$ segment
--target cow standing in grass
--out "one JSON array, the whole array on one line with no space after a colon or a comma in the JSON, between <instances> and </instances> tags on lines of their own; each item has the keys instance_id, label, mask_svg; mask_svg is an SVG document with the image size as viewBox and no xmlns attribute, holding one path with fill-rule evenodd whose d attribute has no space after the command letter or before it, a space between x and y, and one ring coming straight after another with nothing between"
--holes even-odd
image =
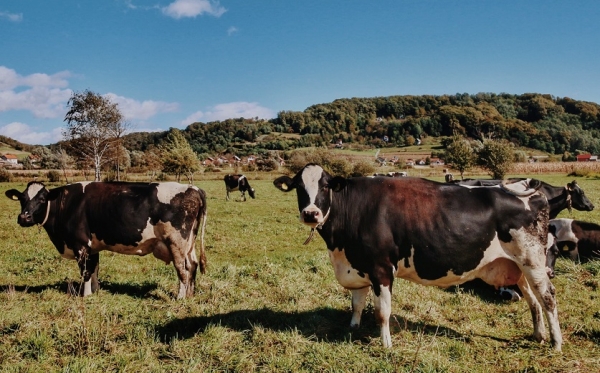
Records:
<instances>
[{"instance_id":1,"label":"cow standing in grass","mask_svg":"<svg viewBox=\"0 0 600 373\"><path fill-rule=\"evenodd\" d=\"M180 281L178 298L193 296L197 266L204 274L206 265L205 251L203 242L206 217L206 199L204 191L194 186L170 183L81 182L48 190L43 183L30 182L23 192L13 189L6 191L6 196L21 203L21 212L18 217L18 224L25 227L41 225L45 230L62 257L77 260L84 283L82 295L87 296L98 290L99 251L106 250L126 254L143 256L150 253L167 264L173 262ZM197 234L200 226L202 227L199 262L195 250Z\"/></svg>"},{"instance_id":2,"label":"cow standing in grass","mask_svg":"<svg viewBox=\"0 0 600 373\"><path fill-rule=\"evenodd\" d=\"M254 199L255 197L255 191L250 185L246 176L244 175L226 175L224 178L226 189L226 198L227 202L230 198L230 192L239 190L241 194L241 200L246 201L245 193L247 192L250 197Z\"/></svg>"},{"instance_id":3,"label":"cow standing in grass","mask_svg":"<svg viewBox=\"0 0 600 373\"><path fill-rule=\"evenodd\" d=\"M296 189L301 222L312 228L308 241L316 230L325 241L337 280L343 286L352 291L352 314L351 327L359 326L368 293L372 288L374 295L375 316L380 327L383 346L390 347L392 343L389 327L392 299L392 286L396 276L421 284L447 287L478 278L497 287L518 284L526 299L532 314L535 340L542 341L545 335L544 312L549 325L552 344L556 350L561 350L562 337L559 325L555 289L547 275L545 266L549 207L546 197L534 189L515 195L498 188L468 188L416 178L380 178L362 177L352 178L332 177L318 165L308 164L292 178L284 176L275 179L274 186L286 192Z\"/></svg>"}]
</instances>

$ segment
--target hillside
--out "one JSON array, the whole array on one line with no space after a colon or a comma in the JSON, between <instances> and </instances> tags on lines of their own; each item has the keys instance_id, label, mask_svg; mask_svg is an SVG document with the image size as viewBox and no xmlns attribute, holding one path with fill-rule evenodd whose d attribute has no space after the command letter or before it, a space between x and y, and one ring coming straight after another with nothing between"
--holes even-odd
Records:
<instances>
[{"instance_id":1,"label":"hillside","mask_svg":"<svg viewBox=\"0 0 600 373\"><path fill-rule=\"evenodd\" d=\"M281 111L275 119L265 120L239 118L205 123L198 122L190 125L183 131L195 151L200 154L226 153L246 154L270 150L286 151L300 147L329 145L341 140L345 143L380 148L409 146L415 144L418 138L449 136L456 133L475 139L490 137L507 139L519 147L529 148L552 154L586 152L600 154L600 104L541 94L526 94L520 95L485 93L479 93L475 95L463 94L436 96L399 96L340 99L329 103L313 105L301 112ZM128 135L128 146L133 149L144 150L150 146L160 144L167 133L138 134Z\"/></svg>"},{"instance_id":2,"label":"hillside","mask_svg":"<svg viewBox=\"0 0 600 373\"><path fill-rule=\"evenodd\" d=\"M600 154L600 104L534 93L522 95L483 93L473 95L465 94L434 96L398 96L339 99L332 102L313 105L301 112L291 111L280 111L276 118L267 120L238 118L205 123L199 122L190 124L183 132L195 152L204 157L215 154L234 153L241 156L275 150L284 152L298 148L317 146L331 146L341 140L346 147L350 146L355 149L394 148L406 149L420 142L425 144L427 138L439 138L457 133L473 139L489 138L506 139L520 148L526 148L549 154L563 155L584 152ZM126 149L143 151L161 144L171 130L163 132L139 132L126 135L124 143ZM0 135L0 140L16 150L28 152L33 147Z\"/></svg>"}]
</instances>

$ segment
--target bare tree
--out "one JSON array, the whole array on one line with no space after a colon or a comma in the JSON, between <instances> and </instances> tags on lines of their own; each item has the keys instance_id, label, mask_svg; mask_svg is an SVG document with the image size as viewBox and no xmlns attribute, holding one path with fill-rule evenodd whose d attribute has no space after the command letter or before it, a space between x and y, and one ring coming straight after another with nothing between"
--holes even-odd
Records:
<instances>
[{"instance_id":1,"label":"bare tree","mask_svg":"<svg viewBox=\"0 0 600 373\"><path fill-rule=\"evenodd\" d=\"M69 183L66 170L72 166L74 162L71 156L67 154L67 152L61 147L59 147L57 151L54 154L56 158L58 166L63 172L65 179L65 183Z\"/></svg>"},{"instance_id":2,"label":"bare tree","mask_svg":"<svg viewBox=\"0 0 600 373\"><path fill-rule=\"evenodd\" d=\"M121 136L127 131L127 124L123 121L123 116L119 110L116 103L112 103L109 99L91 91L87 90L83 92L74 92L68 102L69 109L64 119L67 124L62 136L69 142L74 153L85 163L93 164L95 171L95 181L100 181L102 165L109 161L106 153L112 148L118 146Z\"/></svg>"}]
</instances>

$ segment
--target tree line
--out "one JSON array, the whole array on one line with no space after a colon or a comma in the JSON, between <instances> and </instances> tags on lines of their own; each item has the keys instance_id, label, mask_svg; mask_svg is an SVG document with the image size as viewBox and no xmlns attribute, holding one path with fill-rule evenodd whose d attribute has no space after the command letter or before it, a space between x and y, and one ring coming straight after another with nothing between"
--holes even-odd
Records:
<instances>
[{"instance_id":1,"label":"tree line","mask_svg":"<svg viewBox=\"0 0 600 373\"><path fill-rule=\"evenodd\" d=\"M453 95L392 96L384 97L339 99L329 103L313 105L302 111L280 111L276 118L268 120L239 118L205 123L200 122L192 123L184 130L184 134L195 152L199 154L227 153L246 154L270 150L291 150L299 147L322 146L339 141L377 147L397 147L413 145L419 139L429 136L435 137L460 135L469 138L482 140L486 138L505 139L516 146L530 148L553 154L585 152L600 154L600 104L557 97L545 94L530 93L519 95L508 94L480 93L472 95L464 93ZM126 143L137 150L143 150L149 146L160 144L167 134L157 134L138 133L126 136ZM296 137L273 136L280 133L300 135Z\"/></svg>"},{"instance_id":2,"label":"tree line","mask_svg":"<svg viewBox=\"0 0 600 373\"><path fill-rule=\"evenodd\" d=\"M94 168L94 179L99 179L102 169L114 170L117 175L123 167L137 167L152 171L153 176L162 171L190 177L199 167L198 161L217 154L231 153L240 156L252 154L265 155L274 150L286 152L297 148L322 147L339 141L373 147L399 147L413 145L422 138L445 136L452 139L453 147L457 148L461 138L483 142L487 139L501 140L514 146L531 148L553 154L562 154L565 160L571 159L574 154L585 152L595 154L600 153L600 104L533 93L520 95L487 93L446 95L398 96L340 99L329 103L313 105L302 111L281 111L274 119L236 118L205 123L199 122L193 123L183 130L172 128L167 131L127 133L130 128L116 105L105 97L88 90L74 93L68 103L69 109L65 117L64 140L48 147L37 147L16 143L12 147L30 151L41 158L43 168L61 168L73 165L83 170ZM15 141L4 137L3 142L11 144Z\"/></svg>"}]
</instances>

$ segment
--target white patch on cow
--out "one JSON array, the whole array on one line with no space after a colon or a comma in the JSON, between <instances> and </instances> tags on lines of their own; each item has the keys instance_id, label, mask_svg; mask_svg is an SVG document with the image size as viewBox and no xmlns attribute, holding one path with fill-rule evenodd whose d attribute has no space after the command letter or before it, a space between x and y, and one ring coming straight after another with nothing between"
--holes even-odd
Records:
<instances>
[{"instance_id":1,"label":"white patch on cow","mask_svg":"<svg viewBox=\"0 0 600 373\"><path fill-rule=\"evenodd\" d=\"M189 186L181 184L174 182L170 182L166 183L160 183L156 184L157 192L157 197L160 202L166 204L170 204L171 200L179 193L185 193Z\"/></svg>"},{"instance_id":2,"label":"white patch on cow","mask_svg":"<svg viewBox=\"0 0 600 373\"><path fill-rule=\"evenodd\" d=\"M27 195L30 201L31 200L35 198L35 197L39 192L39 191L43 189L45 187L41 184L31 184L27 189Z\"/></svg>"},{"instance_id":3,"label":"white patch on cow","mask_svg":"<svg viewBox=\"0 0 600 373\"><path fill-rule=\"evenodd\" d=\"M358 270L354 269L348 260L343 249L328 250L330 259L333 266L336 278L342 286L348 289L360 289L371 285L371 282L367 274L359 275Z\"/></svg>"},{"instance_id":4,"label":"white patch on cow","mask_svg":"<svg viewBox=\"0 0 600 373\"><path fill-rule=\"evenodd\" d=\"M91 283L92 285L92 279L90 278L89 280L84 282L84 290L83 295L84 297L92 294L92 288Z\"/></svg>"},{"instance_id":5,"label":"white patch on cow","mask_svg":"<svg viewBox=\"0 0 600 373\"><path fill-rule=\"evenodd\" d=\"M512 255L502 245L496 233L496 235L484 253L483 257L477 266L473 270L465 272L459 275L456 274L450 269L445 276L434 280L424 279L420 278L415 269L414 260L414 246L411 250L411 255L408 259L408 266L404 265L405 260L401 259L397 264L397 269L394 273L396 277L408 280L417 283L430 286L435 286L445 288L478 278L482 275L480 271L489 264L499 259L506 259L513 261Z\"/></svg>"},{"instance_id":6,"label":"white patch on cow","mask_svg":"<svg viewBox=\"0 0 600 373\"><path fill-rule=\"evenodd\" d=\"M570 241L576 243L579 241L572 231L572 227L573 219L562 218L560 219L554 219L549 222L555 229L555 235L558 241Z\"/></svg>"},{"instance_id":7,"label":"white patch on cow","mask_svg":"<svg viewBox=\"0 0 600 373\"><path fill-rule=\"evenodd\" d=\"M381 335L383 347L388 348L392 346L391 336L389 328L389 321L391 313L392 307L391 301L392 301L391 291L389 286L380 285L380 295L375 297L374 302L376 315L376 319L380 324Z\"/></svg>"},{"instance_id":8,"label":"white patch on cow","mask_svg":"<svg viewBox=\"0 0 600 373\"><path fill-rule=\"evenodd\" d=\"M320 208L315 205L316 198L318 194L319 190L319 180L322 178L323 170L320 166L312 165L305 168L302 174L302 180L304 184L306 191L309 197L309 204L302 211L317 211L317 223L321 223L323 218L323 214ZM302 214L300 216L300 221L304 223L304 220Z\"/></svg>"},{"instance_id":9,"label":"white patch on cow","mask_svg":"<svg viewBox=\"0 0 600 373\"><path fill-rule=\"evenodd\" d=\"M85 190L86 186L94 182L88 181L84 181L86 182L78 182L82 187L82 192L85 193Z\"/></svg>"},{"instance_id":10,"label":"white patch on cow","mask_svg":"<svg viewBox=\"0 0 600 373\"><path fill-rule=\"evenodd\" d=\"M177 252L185 257L193 248L192 233L187 240L182 236L182 232L178 229L172 226L170 222L165 223L161 222L155 226L150 224L150 218L142 233L142 239L133 246L119 244L113 245L107 245L103 240L98 240L95 234L92 234L91 250L93 254L104 250L108 250L117 253L129 255L136 255L143 256L152 253L156 258L161 260L168 264L174 260L172 250L175 248L180 248L182 252ZM167 246L166 241L171 242L171 247Z\"/></svg>"}]
</instances>

